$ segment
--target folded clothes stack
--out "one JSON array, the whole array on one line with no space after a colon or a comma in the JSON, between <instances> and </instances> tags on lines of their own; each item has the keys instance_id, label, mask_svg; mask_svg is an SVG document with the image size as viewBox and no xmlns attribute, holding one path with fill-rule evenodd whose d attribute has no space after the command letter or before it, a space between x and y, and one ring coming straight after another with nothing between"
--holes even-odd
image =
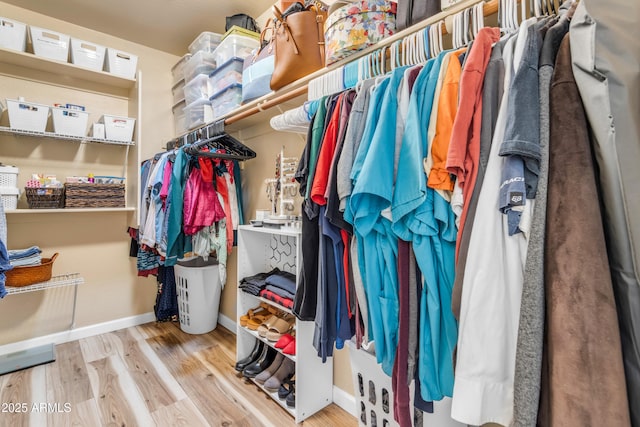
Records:
<instances>
[{"instance_id":1,"label":"folded clothes stack","mask_svg":"<svg viewBox=\"0 0 640 427\"><path fill-rule=\"evenodd\" d=\"M243 278L240 282L239 288L252 295L261 296L277 303L287 308L292 308L296 289L296 276L290 273L274 268L271 272L261 273L252 276Z\"/></svg>"},{"instance_id":2,"label":"folded clothes stack","mask_svg":"<svg viewBox=\"0 0 640 427\"><path fill-rule=\"evenodd\" d=\"M19 266L26 266L41 265L41 252L40 248L36 246L33 246L26 249L10 250L8 251L9 259L10 264L14 267Z\"/></svg>"}]
</instances>

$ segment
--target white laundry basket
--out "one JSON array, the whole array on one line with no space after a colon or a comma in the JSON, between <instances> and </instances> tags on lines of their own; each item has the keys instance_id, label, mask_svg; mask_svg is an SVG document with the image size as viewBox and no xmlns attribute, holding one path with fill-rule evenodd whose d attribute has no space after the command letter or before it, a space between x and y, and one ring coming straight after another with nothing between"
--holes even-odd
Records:
<instances>
[{"instance_id":1,"label":"white laundry basket","mask_svg":"<svg viewBox=\"0 0 640 427\"><path fill-rule=\"evenodd\" d=\"M178 263L175 267L176 286L180 326L182 331L192 334L203 334L216 329L219 309L219 304L222 286L220 280L217 262L211 258L206 264L200 257L195 259Z\"/></svg>"}]
</instances>

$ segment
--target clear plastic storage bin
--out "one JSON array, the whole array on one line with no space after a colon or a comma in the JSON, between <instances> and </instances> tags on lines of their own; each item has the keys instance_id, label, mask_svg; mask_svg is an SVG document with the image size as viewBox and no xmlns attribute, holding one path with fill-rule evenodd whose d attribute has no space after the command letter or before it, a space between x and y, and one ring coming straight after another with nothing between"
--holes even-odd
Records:
<instances>
[{"instance_id":1,"label":"clear plastic storage bin","mask_svg":"<svg viewBox=\"0 0 640 427\"><path fill-rule=\"evenodd\" d=\"M208 83L209 79L207 74L198 74L190 81L184 86L184 95L186 103L190 104L200 99L208 100L210 95L209 96Z\"/></svg>"},{"instance_id":2,"label":"clear plastic storage bin","mask_svg":"<svg viewBox=\"0 0 640 427\"><path fill-rule=\"evenodd\" d=\"M223 116L241 105L242 95L242 84L232 84L210 98L213 112L213 117L218 118Z\"/></svg>"},{"instance_id":3,"label":"clear plastic storage bin","mask_svg":"<svg viewBox=\"0 0 640 427\"><path fill-rule=\"evenodd\" d=\"M27 25L18 21L0 17L0 47L25 52L26 48L27 35L26 31Z\"/></svg>"},{"instance_id":4,"label":"clear plastic storage bin","mask_svg":"<svg viewBox=\"0 0 640 427\"><path fill-rule=\"evenodd\" d=\"M199 100L195 102L187 105L184 109L186 128L191 129L204 124L212 121L214 116L212 111L211 104L209 100Z\"/></svg>"},{"instance_id":5,"label":"clear plastic storage bin","mask_svg":"<svg viewBox=\"0 0 640 427\"><path fill-rule=\"evenodd\" d=\"M216 67L215 54L201 51L199 51L192 55L190 59L186 63L184 69L184 78L187 83L199 74L210 74Z\"/></svg>"},{"instance_id":6,"label":"clear plastic storage bin","mask_svg":"<svg viewBox=\"0 0 640 427\"><path fill-rule=\"evenodd\" d=\"M185 101L183 100L174 105L172 108L174 124L175 135L180 135L184 133L188 130L186 124L186 119L184 109L186 105Z\"/></svg>"},{"instance_id":7,"label":"clear plastic storage bin","mask_svg":"<svg viewBox=\"0 0 640 427\"><path fill-rule=\"evenodd\" d=\"M199 51L207 52L212 53L220 43L222 39L222 35L217 33L209 32L202 32L189 46L189 51L192 55Z\"/></svg>"},{"instance_id":8,"label":"clear plastic storage bin","mask_svg":"<svg viewBox=\"0 0 640 427\"><path fill-rule=\"evenodd\" d=\"M242 76L244 60L242 58L234 57L217 68L209 75L209 96L216 94L222 90L233 84L242 84Z\"/></svg>"},{"instance_id":9,"label":"clear plastic storage bin","mask_svg":"<svg viewBox=\"0 0 640 427\"><path fill-rule=\"evenodd\" d=\"M175 84L172 88L173 102L175 104L179 103L180 101L184 101L185 97L184 91L185 83L184 79L181 79L180 81Z\"/></svg>"},{"instance_id":10,"label":"clear plastic storage bin","mask_svg":"<svg viewBox=\"0 0 640 427\"><path fill-rule=\"evenodd\" d=\"M184 68L187 61L191 58L191 54L189 53L183 56L172 68L171 71L173 80L171 84L175 85L184 79Z\"/></svg>"},{"instance_id":11,"label":"clear plastic storage bin","mask_svg":"<svg viewBox=\"0 0 640 427\"><path fill-rule=\"evenodd\" d=\"M226 37L214 51L214 59L217 64L223 64L230 60L231 58L236 57L244 59L250 55L254 49L258 49L260 44L259 40L250 37L232 34Z\"/></svg>"}]
</instances>

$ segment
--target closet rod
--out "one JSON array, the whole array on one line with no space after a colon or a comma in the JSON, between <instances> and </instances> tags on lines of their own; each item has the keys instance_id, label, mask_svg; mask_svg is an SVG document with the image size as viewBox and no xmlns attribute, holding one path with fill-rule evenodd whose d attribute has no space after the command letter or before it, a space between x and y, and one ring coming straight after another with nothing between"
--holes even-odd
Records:
<instances>
[{"instance_id":1,"label":"closet rod","mask_svg":"<svg viewBox=\"0 0 640 427\"><path fill-rule=\"evenodd\" d=\"M306 94L308 89L306 83L305 85L286 93L268 100L261 102L247 110L241 112L227 118L224 120L225 125L231 124L273 107L281 104L295 98Z\"/></svg>"},{"instance_id":2,"label":"closet rod","mask_svg":"<svg viewBox=\"0 0 640 427\"><path fill-rule=\"evenodd\" d=\"M312 79L326 73L326 72L344 65L378 49L390 45L394 42L423 29L430 25L440 21L446 21L446 19L454 14L471 7L483 1L471 0L461 2L456 4L449 9L441 12L414 25L399 32L377 44L352 55L337 63L333 64L328 68L324 68L303 78L305 80L302 85L286 93L261 102L256 105L225 118L225 125L231 124L239 121L270 108L281 104L302 95L306 94L308 90L308 82ZM483 15L486 17L494 14L498 12L498 8L499 0L485 0L483 7ZM443 28L443 35L448 33L446 24Z\"/></svg>"}]
</instances>

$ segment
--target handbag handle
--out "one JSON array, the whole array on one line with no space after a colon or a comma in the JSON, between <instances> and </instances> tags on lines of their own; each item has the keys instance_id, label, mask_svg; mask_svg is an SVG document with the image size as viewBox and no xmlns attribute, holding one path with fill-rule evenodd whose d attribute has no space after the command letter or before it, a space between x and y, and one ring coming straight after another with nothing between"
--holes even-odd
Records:
<instances>
[{"instance_id":1,"label":"handbag handle","mask_svg":"<svg viewBox=\"0 0 640 427\"><path fill-rule=\"evenodd\" d=\"M307 11L311 11L315 13L318 33L318 42L320 54L323 64L325 61L324 24L326 12L322 13L321 3L316 1L305 8L302 12ZM280 23L280 25L275 27L277 31L277 27L283 27L287 37L287 41L290 37L294 47L294 54L299 54L298 47L293 37L289 28L286 23L286 18L275 4L272 7L272 11L275 17L276 21Z\"/></svg>"}]
</instances>

